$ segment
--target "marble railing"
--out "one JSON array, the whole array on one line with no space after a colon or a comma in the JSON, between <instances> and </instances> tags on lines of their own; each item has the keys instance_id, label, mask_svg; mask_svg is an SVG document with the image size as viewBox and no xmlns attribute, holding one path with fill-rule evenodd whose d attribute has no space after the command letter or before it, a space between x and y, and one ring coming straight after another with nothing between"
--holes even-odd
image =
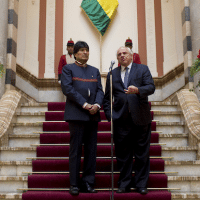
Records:
<instances>
[{"instance_id":1,"label":"marble railing","mask_svg":"<svg viewBox=\"0 0 200 200\"><path fill-rule=\"evenodd\" d=\"M196 146L198 150L197 151L197 160L200 160L200 104L196 94L195 93L188 90L188 89L184 89L177 93L178 100L180 104L180 106L183 112L186 123L186 129L184 130L188 130L189 134L189 145L192 146Z\"/></svg>"},{"instance_id":2,"label":"marble railing","mask_svg":"<svg viewBox=\"0 0 200 200\"><path fill-rule=\"evenodd\" d=\"M6 135L8 134L8 130L9 128L14 115L19 103L21 98L21 94L18 92L14 90L10 90L5 93L0 100L0 143L1 141L0 145L3 146L7 146L8 142L8 138Z\"/></svg>"}]
</instances>

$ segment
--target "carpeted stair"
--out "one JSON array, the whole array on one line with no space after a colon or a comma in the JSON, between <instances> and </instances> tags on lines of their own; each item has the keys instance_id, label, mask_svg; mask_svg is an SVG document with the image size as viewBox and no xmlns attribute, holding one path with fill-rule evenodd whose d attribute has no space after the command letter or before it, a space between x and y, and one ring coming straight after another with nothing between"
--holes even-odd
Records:
<instances>
[{"instance_id":1,"label":"carpeted stair","mask_svg":"<svg viewBox=\"0 0 200 200\"><path fill-rule=\"evenodd\" d=\"M68 123L63 122L65 103L48 103L48 111L45 115L46 120L43 124L43 134L40 135L40 144L42 145L37 147L37 159L32 161L32 168L33 174L28 176L28 191L22 194L22 200L69 200L73 199L102 200L109 200L112 194L111 187L111 147L110 143L111 139L110 126L110 122L107 122L103 112L101 112L101 116L102 122L99 123L98 134L96 181L95 188L100 191L96 194L81 193L77 196L71 196L68 191L69 187L69 162L68 158L69 154L69 132ZM163 173L164 169L164 160L160 158L161 154L161 147L159 144L155 144L159 142L159 135L156 131L156 122L152 122L152 132L151 143L155 143L150 147L150 157L151 155L150 165L151 173L149 177L148 188L158 188L153 190L150 189L148 195L141 195L133 191L130 193L118 194L114 192L114 199L119 200L128 199L147 200L171 200L171 193L166 190L162 190L162 188L167 188L167 176ZM119 175L117 171L116 161L114 158L114 188L117 189L117 182ZM83 165L83 158L82 160L82 167ZM152 120L153 118L153 111L152 114Z\"/></svg>"}]
</instances>

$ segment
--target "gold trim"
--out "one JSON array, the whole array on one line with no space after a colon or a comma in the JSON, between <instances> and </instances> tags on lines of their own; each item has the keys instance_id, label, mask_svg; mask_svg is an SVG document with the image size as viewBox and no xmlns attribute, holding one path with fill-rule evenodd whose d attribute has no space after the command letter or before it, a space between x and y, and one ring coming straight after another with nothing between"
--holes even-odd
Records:
<instances>
[{"instance_id":1,"label":"gold trim","mask_svg":"<svg viewBox=\"0 0 200 200\"><path fill-rule=\"evenodd\" d=\"M69 188L19 188L16 190L25 191L69 191ZM180 188L146 188L149 190L180 190ZM95 188L95 190L100 191L111 191L111 188ZM131 190L135 190L135 188L131 188ZM115 192L117 189L118 188L114 188Z\"/></svg>"},{"instance_id":2,"label":"gold trim","mask_svg":"<svg viewBox=\"0 0 200 200\"><path fill-rule=\"evenodd\" d=\"M42 160L67 160L70 158L68 157L28 157L25 159L32 160L37 160L35 159ZM167 157L151 156L148 158L153 159L172 159L175 157ZM111 157L96 157L96 159L111 159ZM84 159L84 157L81 157L81 159ZM116 157L113 157L113 159L116 159ZM134 156L133 159L135 158Z\"/></svg>"},{"instance_id":3,"label":"gold trim","mask_svg":"<svg viewBox=\"0 0 200 200\"><path fill-rule=\"evenodd\" d=\"M71 172L67 171L62 171L64 172L58 171L51 172L53 171L49 172L23 172L21 173L25 175L26 174L68 174ZM172 172L156 171L151 171L150 174L176 174L179 172ZM99 172L96 171L95 174L111 174L112 172L101 172L97 171ZM115 171L112 173L117 174L121 173L118 171ZM81 170L80 174L84 173L82 171ZM131 172L134 174L135 174L135 172Z\"/></svg>"}]
</instances>

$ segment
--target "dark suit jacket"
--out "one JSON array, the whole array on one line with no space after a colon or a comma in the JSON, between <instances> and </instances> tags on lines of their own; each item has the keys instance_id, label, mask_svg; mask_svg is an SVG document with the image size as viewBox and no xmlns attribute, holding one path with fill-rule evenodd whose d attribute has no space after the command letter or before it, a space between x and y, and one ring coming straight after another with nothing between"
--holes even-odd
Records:
<instances>
[{"instance_id":1,"label":"dark suit jacket","mask_svg":"<svg viewBox=\"0 0 200 200\"><path fill-rule=\"evenodd\" d=\"M89 65L86 66L88 67L79 67L74 63L72 64L68 64L63 67L61 78L61 85L63 93L67 96L64 118L65 121L75 120L88 121L100 121L100 115L99 111L94 115L89 114L89 111L86 110L82 108L83 104L86 102L90 104L93 104L98 103L101 107L103 100L104 94L102 88L101 81L101 77L98 69Z\"/></svg>"},{"instance_id":2,"label":"dark suit jacket","mask_svg":"<svg viewBox=\"0 0 200 200\"><path fill-rule=\"evenodd\" d=\"M139 88L139 94L125 94L124 90L125 88L121 78L121 67L118 67L112 70L112 78L114 103L113 106L113 121L118 119L122 119L126 120L130 111L132 118L133 122L137 125L146 125L151 122L151 118L150 109L148 101L148 96L154 93L155 89L155 85L150 72L147 66L145 65L133 63L130 72L128 82L128 86L133 85ZM111 119L110 112L110 73L108 73L106 85L106 89L104 99L103 106L107 119L109 120Z\"/></svg>"}]
</instances>

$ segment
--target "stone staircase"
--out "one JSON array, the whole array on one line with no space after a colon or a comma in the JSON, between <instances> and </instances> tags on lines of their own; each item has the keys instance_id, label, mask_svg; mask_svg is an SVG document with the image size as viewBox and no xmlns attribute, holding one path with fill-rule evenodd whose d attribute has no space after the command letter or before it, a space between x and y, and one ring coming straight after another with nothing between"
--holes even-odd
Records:
<instances>
[{"instance_id":1,"label":"stone staircase","mask_svg":"<svg viewBox=\"0 0 200 200\"><path fill-rule=\"evenodd\" d=\"M200 199L200 161L196 160L196 155L197 149L188 146L188 134L185 130L185 124L183 115L179 108L178 103L174 102L152 102L152 110L154 110L154 120L158 120L157 125L157 129L160 133L160 138L159 142L166 145L162 145L162 157L172 157L165 159L165 171L168 172L168 188L180 188L180 190L172 190L172 199L180 200L185 199L189 200ZM20 109L16 114L16 122L12 124L13 128L13 133L9 135L9 147L1 147L0 158L0 200L7 199L7 200L16 199L21 199L21 195L22 191L18 188L27 188L27 172L31 172L32 168L32 161L26 158L36 157L36 147L32 144L39 144L39 136L38 132L42 131L42 121L45 121L45 111L47 111L47 103L33 103L29 104L22 104Z\"/></svg>"}]
</instances>

